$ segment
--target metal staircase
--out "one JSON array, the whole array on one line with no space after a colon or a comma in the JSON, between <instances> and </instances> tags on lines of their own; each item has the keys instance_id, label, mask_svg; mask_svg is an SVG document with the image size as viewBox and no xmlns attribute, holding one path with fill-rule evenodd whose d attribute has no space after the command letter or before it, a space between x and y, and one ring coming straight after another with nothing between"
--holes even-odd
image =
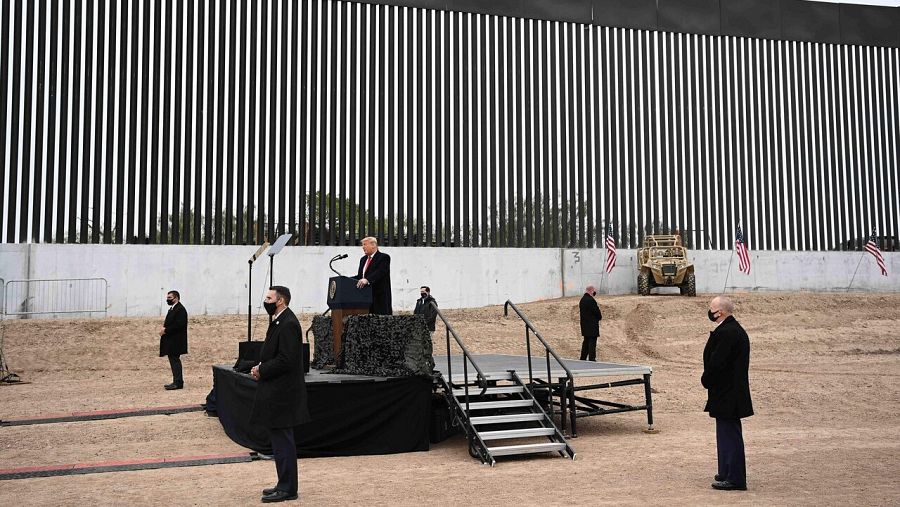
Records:
<instances>
[{"instance_id":1,"label":"metal staircase","mask_svg":"<svg viewBox=\"0 0 900 507\"><path fill-rule=\"evenodd\" d=\"M515 371L510 371L505 379L492 380L487 388L479 388L475 385L465 385L453 388L441 375L444 392L456 423L461 426L469 442L469 451L471 455L492 466L496 463L496 457L554 452L575 459L575 453L563 435Z\"/></svg>"},{"instance_id":2,"label":"metal staircase","mask_svg":"<svg viewBox=\"0 0 900 507\"><path fill-rule=\"evenodd\" d=\"M467 438L471 455L492 466L497 462L495 457L555 452L564 457L575 458L575 452L568 444L564 436L524 382L515 371L508 371L506 376L487 379L444 316L438 310L437 315L444 323L447 330L448 372L447 378L437 373L437 379L444 391L444 395L451 410L454 422L462 428ZM450 339L451 335L463 353L463 384L455 384L452 380L452 371L450 367ZM476 370L476 378L470 382L468 375L468 363Z\"/></svg>"}]
</instances>

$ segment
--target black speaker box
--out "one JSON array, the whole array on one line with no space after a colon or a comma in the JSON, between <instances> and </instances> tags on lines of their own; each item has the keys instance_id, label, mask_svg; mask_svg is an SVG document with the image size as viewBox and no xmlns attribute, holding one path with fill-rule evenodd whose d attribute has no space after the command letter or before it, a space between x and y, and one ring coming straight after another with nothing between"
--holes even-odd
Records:
<instances>
[{"instance_id":1,"label":"black speaker box","mask_svg":"<svg viewBox=\"0 0 900 507\"><path fill-rule=\"evenodd\" d=\"M255 363L259 363L262 348L264 344L264 341L243 341L239 343L239 354L238 356L239 360L252 361Z\"/></svg>"},{"instance_id":2,"label":"black speaker box","mask_svg":"<svg viewBox=\"0 0 900 507\"><path fill-rule=\"evenodd\" d=\"M439 443L456 434L460 433L460 427L453 424L453 419L451 411L446 401L443 396L434 396L432 399L431 416L429 432L430 443Z\"/></svg>"}]
</instances>

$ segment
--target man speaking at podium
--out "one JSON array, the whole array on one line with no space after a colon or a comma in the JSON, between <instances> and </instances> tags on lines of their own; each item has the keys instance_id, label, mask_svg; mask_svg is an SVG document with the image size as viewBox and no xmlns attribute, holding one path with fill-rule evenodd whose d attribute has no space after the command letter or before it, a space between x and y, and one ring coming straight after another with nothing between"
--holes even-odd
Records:
<instances>
[{"instance_id":1,"label":"man speaking at podium","mask_svg":"<svg viewBox=\"0 0 900 507\"><path fill-rule=\"evenodd\" d=\"M360 259L358 274L354 278L358 280L357 288L362 288L371 284L373 297L372 304L369 309L370 314L387 315L392 315L391 287L390 276L390 256L379 251L376 238L372 237L362 238L362 248L365 255Z\"/></svg>"}]
</instances>

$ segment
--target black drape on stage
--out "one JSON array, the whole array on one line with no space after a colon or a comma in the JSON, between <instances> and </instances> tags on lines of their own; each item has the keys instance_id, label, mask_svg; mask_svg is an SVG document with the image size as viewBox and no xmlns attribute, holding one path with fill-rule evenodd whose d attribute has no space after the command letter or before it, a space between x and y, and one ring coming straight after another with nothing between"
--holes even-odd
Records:
<instances>
[{"instance_id":1,"label":"black drape on stage","mask_svg":"<svg viewBox=\"0 0 900 507\"><path fill-rule=\"evenodd\" d=\"M312 382L307 375L308 406L313 421L295 428L298 457L344 456L382 454L428 450L432 379L420 377L392 378L374 381ZM226 434L239 445L267 454L272 452L266 428L249 425L249 418L257 383L247 375L234 372L227 366L213 366L213 373L219 419Z\"/></svg>"}]
</instances>

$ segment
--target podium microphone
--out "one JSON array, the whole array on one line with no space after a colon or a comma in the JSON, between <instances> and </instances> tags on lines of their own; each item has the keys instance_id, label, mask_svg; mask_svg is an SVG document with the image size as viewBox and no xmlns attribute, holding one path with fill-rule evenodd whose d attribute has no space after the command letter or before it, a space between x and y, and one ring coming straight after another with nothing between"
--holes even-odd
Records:
<instances>
[{"instance_id":1,"label":"podium microphone","mask_svg":"<svg viewBox=\"0 0 900 507\"><path fill-rule=\"evenodd\" d=\"M329 264L329 268L336 274L339 276L343 276L341 273L334 269L332 265L336 260L340 260L348 257L350 255L346 254L339 254L332 258Z\"/></svg>"}]
</instances>

